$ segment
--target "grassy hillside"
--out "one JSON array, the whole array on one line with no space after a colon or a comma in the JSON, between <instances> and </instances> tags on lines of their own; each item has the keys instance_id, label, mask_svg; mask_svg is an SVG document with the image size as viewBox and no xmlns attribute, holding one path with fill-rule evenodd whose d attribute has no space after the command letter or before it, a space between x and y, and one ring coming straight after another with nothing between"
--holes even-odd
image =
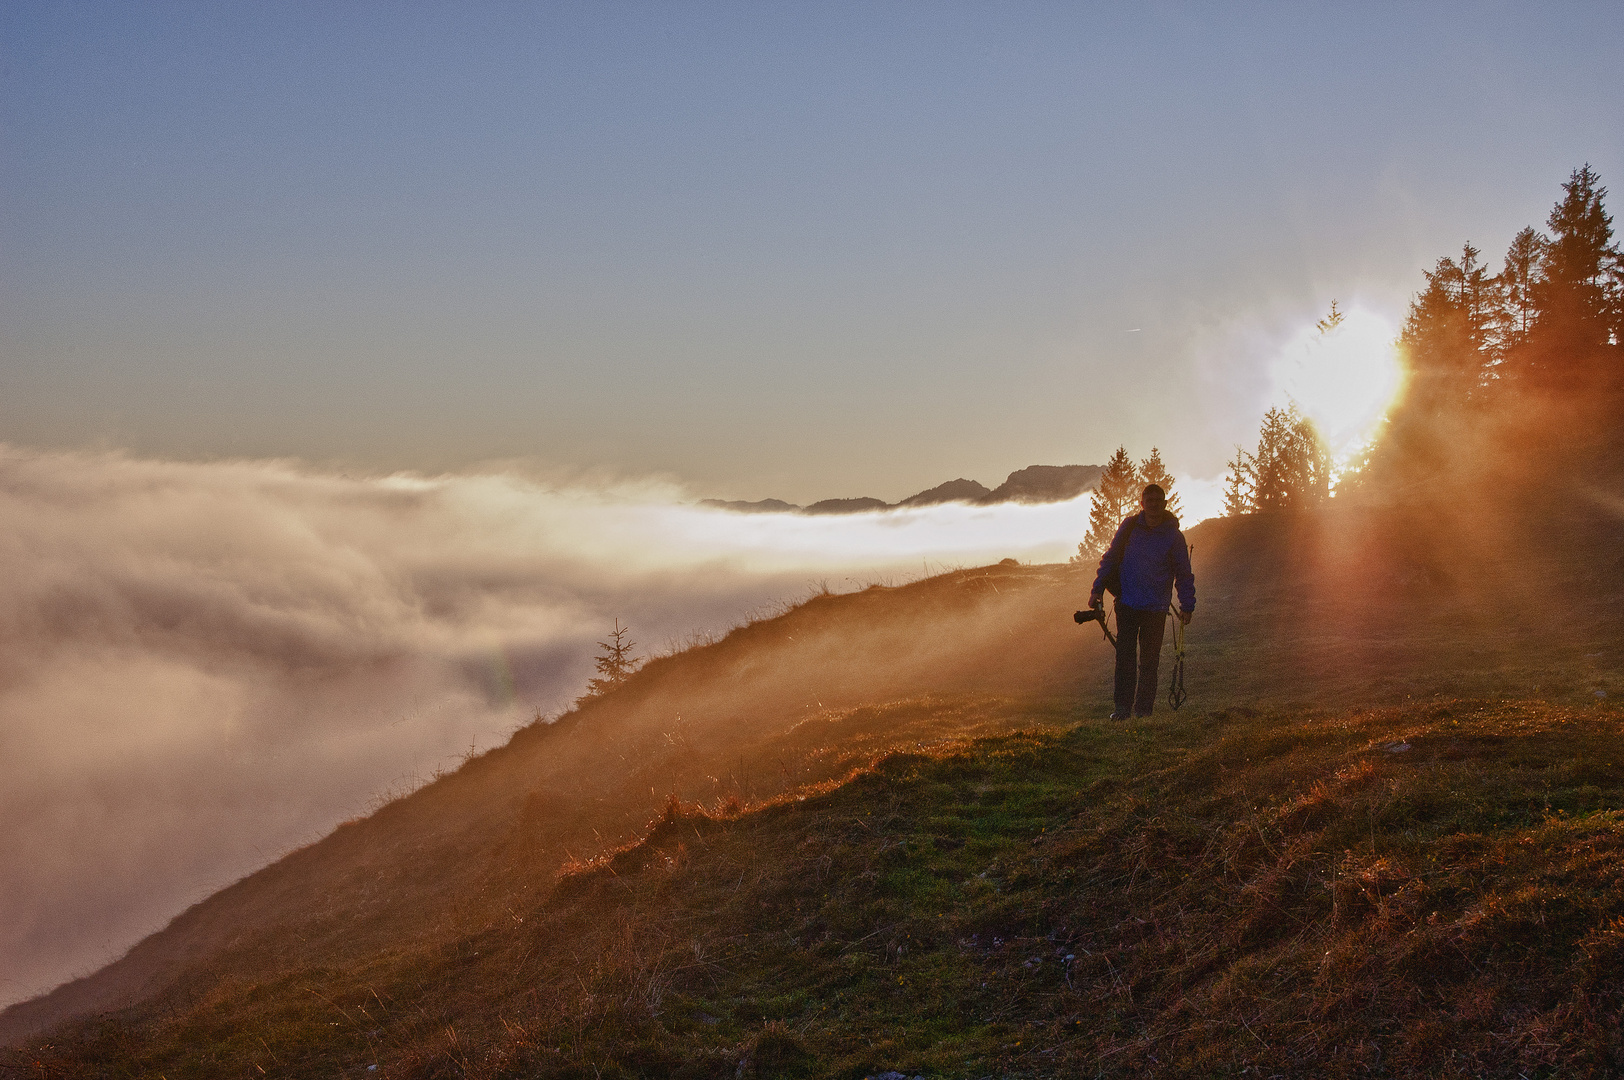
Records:
<instances>
[{"instance_id":1,"label":"grassy hillside","mask_svg":"<svg viewBox=\"0 0 1624 1080\"><path fill-rule=\"evenodd\" d=\"M1624 1067L1624 762L1618 709L1454 702L1359 712L1237 711L1163 719L1129 729L1091 720L1054 733L1009 735L885 759L847 782L740 814L672 804L644 841L572 872L554 893L483 930L430 948L395 947L356 965L306 965L263 979L243 977L231 955L185 993L83 1028L30 1054L39 1076L868 1076L892 1069L931 1076L1188 1075L1609 1075Z\"/></svg>"},{"instance_id":2,"label":"grassy hillside","mask_svg":"<svg viewBox=\"0 0 1624 1080\"><path fill-rule=\"evenodd\" d=\"M670 794L709 805L753 801L840 775L883 749L1010 729L1027 721L1006 699L1073 698L1083 677L1095 683L1108 657L1069 620L1084 584L1072 569L1006 566L952 574L904 588L814 598L785 615L740 629L723 641L650 664L622 689L558 721L525 728L507 744L198 903L105 970L0 1014L0 1043L69 1016L122 1005L159 991L224 949L250 949L254 972L270 973L291 965L359 960L404 941L424 944L458 940L550 888L561 864L634 840ZM938 703L906 714L878 713L860 706L929 696Z\"/></svg>"},{"instance_id":3,"label":"grassy hillside","mask_svg":"<svg viewBox=\"0 0 1624 1080\"><path fill-rule=\"evenodd\" d=\"M1107 722L1109 654L1094 631L1070 623L1090 576L1071 567L989 567L847 596L823 596L711 645L651 664L627 686L554 724L524 729L506 746L214 895L104 971L0 1015L0 1039L16 1039L73 1016L117 1010L0 1058L35 1075L228 1076L843 1075L898 1069L957 1076L1230 1071L1506 1074L1607 1067L1619 1001L1608 967L1617 910L1611 866L1620 774L1613 771L1624 620L1624 528L1605 507L1556 505L1488 516L1483 506L1343 506L1319 515L1214 521L1190 530L1202 603L1191 631L1187 710L1131 729Z\"/></svg>"}]
</instances>

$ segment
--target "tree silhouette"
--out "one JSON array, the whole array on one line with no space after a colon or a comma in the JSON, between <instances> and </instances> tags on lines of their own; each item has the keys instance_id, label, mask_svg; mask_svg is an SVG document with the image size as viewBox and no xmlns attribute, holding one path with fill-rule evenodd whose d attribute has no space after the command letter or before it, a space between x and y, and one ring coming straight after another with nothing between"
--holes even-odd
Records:
<instances>
[{"instance_id":1,"label":"tree silhouette","mask_svg":"<svg viewBox=\"0 0 1624 1080\"><path fill-rule=\"evenodd\" d=\"M636 669L642 658L630 655L636 643L628 639L629 627L621 627L617 618L608 640L597 643L601 651L594 660L598 676L588 681L588 689L582 700L598 697L624 682Z\"/></svg>"},{"instance_id":2,"label":"tree silhouette","mask_svg":"<svg viewBox=\"0 0 1624 1080\"><path fill-rule=\"evenodd\" d=\"M1088 531L1078 548L1077 562L1085 563L1097 561L1109 545L1122 521L1136 504L1141 491L1137 490L1138 472L1123 446L1119 446L1107 463L1091 499Z\"/></svg>"},{"instance_id":3,"label":"tree silhouette","mask_svg":"<svg viewBox=\"0 0 1624 1080\"><path fill-rule=\"evenodd\" d=\"M1399 339L1409 383L1402 401L1387 418L1382 439L1370 449L1360 484L1424 482L1452 465L1489 421L1504 422L1520 415L1533 424L1553 406L1577 422L1576 435L1600 432L1595 422L1624 410L1624 268L1604 203L1606 189L1588 164L1573 171L1548 219L1549 236L1531 227L1520 230L1510 243L1499 275L1486 275L1476 248L1466 244L1459 259L1441 258L1425 276L1427 286L1413 297Z\"/></svg>"},{"instance_id":4,"label":"tree silhouette","mask_svg":"<svg viewBox=\"0 0 1624 1080\"><path fill-rule=\"evenodd\" d=\"M1136 499L1145 486L1152 484L1160 486L1167 497L1166 510L1176 516L1182 513L1178 498L1173 489L1174 479L1163 464L1158 448L1153 447L1150 457L1139 461Z\"/></svg>"},{"instance_id":5,"label":"tree silhouette","mask_svg":"<svg viewBox=\"0 0 1624 1080\"><path fill-rule=\"evenodd\" d=\"M1316 327L1322 336L1328 334L1339 326L1345 319L1345 314L1339 311L1337 301L1333 298L1328 316L1316 322Z\"/></svg>"},{"instance_id":6,"label":"tree silhouette","mask_svg":"<svg viewBox=\"0 0 1624 1080\"><path fill-rule=\"evenodd\" d=\"M1433 270L1423 272L1428 286L1413 298L1398 343L1410 373L1410 416L1425 421L1466 402L1480 399L1489 372L1498 361L1498 329L1502 322L1500 278L1489 277L1476 248L1466 243L1459 262L1449 257L1438 259Z\"/></svg>"},{"instance_id":7,"label":"tree silhouette","mask_svg":"<svg viewBox=\"0 0 1624 1080\"><path fill-rule=\"evenodd\" d=\"M1513 239L1507 251L1499 281L1501 289L1501 317L1500 336L1503 349L1510 354L1526 343L1535 315L1534 284L1540 277L1548 239L1531 227L1525 227Z\"/></svg>"},{"instance_id":8,"label":"tree silhouette","mask_svg":"<svg viewBox=\"0 0 1624 1080\"><path fill-rule=\"evenodd\" d=\"M1290 440L1289 434L1290 422L1285 411L1273 406L1265 415L1260 428L1258 448L1253 456L1254 474L1253 509L1259 511L1286 509L1293 501L1292 496L1291 469L1288 461Z\"/></svg>"},{"instance_id":9,"label":"tree silhouette","mask_svg":"<svg viewBox=\"0 0 1624 1080\"><path fill-rule=\"evenodd\" d=\"M1301 415L1293 405L1285 409L1270 408L1261 425L1258 449L1251 457L1251 510L1263 512L1298 509L1321 502L1330 496L1330 455L1311 420Z\"/></svg>"},{"instance_id":10,"label":"tree silhouette","mask_svg":"<svg viewBox=\"0 0 1624 1080\"><path fill-rule=\"evenodd\" d=\"M1617 382L1619 361L1616 345L1620 330L1621 286L1624 265L1613 241L1612 220L1602 205L1607 189L1599 184L1599 177L1587 164L1573 172L1547 222L1552 234L1544 249L1540 275L1530 284L1535 315L1524 367L1533 384L1551 392L1585 393Z\"/></svg>"},{"instance_id":11,"label":"tree silhouette","mask_svg":"<svg viewBox=\"0 0 1624 1080\"><path fill-rule=\"evenodd\" d=\"M1255 459L1241 447L1236 445L1236 456L1226 465L1229 470L1224 488L1224 516L1231 517L1251 512L1255 509Z\"/></svg>"}]
</instances>

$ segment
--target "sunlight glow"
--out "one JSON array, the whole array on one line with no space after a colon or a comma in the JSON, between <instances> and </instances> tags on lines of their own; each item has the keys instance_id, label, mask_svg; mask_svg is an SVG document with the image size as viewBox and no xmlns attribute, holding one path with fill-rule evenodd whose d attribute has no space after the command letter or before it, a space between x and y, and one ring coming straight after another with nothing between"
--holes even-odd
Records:
<instances>
[{"instance_id":1,"label":"sunlight glow","mask_svg":"<svg viewBox=\"0 0 1624 1080\"><path fill-rule=\"evenodd\" d=\"M1173 491L1179 498L1179 519L1181 528L1186 529L1209 518L1222 516L1224 512L1224 494L1225 479L1222 475L1210 477L1176 476Z\"/></svg>"},{"instance_id":2,"label":"sunlight glow","mask_svg":"<svg viewBox=\"0 0 1624 1080\"><path fill-rule=\"evenodd\" d=\"M1344 465L1365 447L1403 387L1403 370L1395 349L1396 329L1386 318L1356 306L1346 312L1340 324L1326 333L1311 325L1295 336L1281 353L1273 372L1278 393L1316 423L1337 465Z\"/></svg>"}]
</instances>

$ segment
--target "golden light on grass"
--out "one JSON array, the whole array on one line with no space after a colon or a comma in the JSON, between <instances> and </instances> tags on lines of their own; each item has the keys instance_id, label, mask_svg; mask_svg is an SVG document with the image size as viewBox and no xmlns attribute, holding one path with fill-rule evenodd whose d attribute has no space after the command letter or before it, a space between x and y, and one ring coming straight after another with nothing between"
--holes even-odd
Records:
<instances>
[{"instance_id":1,"label":"golden light on grass","mask_svg":"<svg viewBox=\"0 0 1624 1080\"><path fill-rule=\"evenodd\" d=\"M1397 330L1385 317L1356 306L1345 313L1337 325L1325 331L1319 325L1306 327L1288 343L1273 369L1277 390L1315 423L1329 447L1336 465L1343 466L1365 447L1402 390L1405 375L1395 349Z\"/></svg>"}]
</instances>

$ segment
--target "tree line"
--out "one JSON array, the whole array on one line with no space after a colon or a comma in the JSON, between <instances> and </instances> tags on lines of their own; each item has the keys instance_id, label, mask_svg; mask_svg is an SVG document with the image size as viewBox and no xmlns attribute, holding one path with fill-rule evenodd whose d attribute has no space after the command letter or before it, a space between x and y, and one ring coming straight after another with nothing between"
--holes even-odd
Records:
<instances>
[{"instance_id":1,"label":"tree line","mask_svg":"<svg viewBox=\"0 0 1624 1080\"><path fill-rule=\"evenodd\" d=\"M1333 465L1328 447L1311 419L1300 414L1294 404L1283 408L1271 408L1263 417L1257 450L1251 454L1237 446L1236 456L1229 462L1224 492L1224 516L1267 511L1296 509L1328 500L1332 491Z\"/></svg>"},{"instance_id":2,"label":"tree line","mask_svg":"<svg viewBox=\"0 0 1624 1080\"><path fill-rule=\"evenodd\" d=\"M1465 243L1459 259L1443 257L1426 273L1427 287L1414 298L1399 339L1411 367L1411 408L1452 409L1473 402L1487 403L1505 393L1612 394L1624 388L1618 343L1624 335L1624 265L1604 203L1607 190L1587 163L1572 173L1547 221L1548 235L1527 226L1512 239L1499 274L1490 275L1477 248Z\"/></svg>"},{"instance_id":3,"label":"tree line","mask_svg":"<svg viewBox=\"0 0 1624 1080\"><path fill-rule=\"evenodd\" d=\"M1461 451L1464 433L1483 421L1526 413L1539 423L1561 415L1569 424L1568 437L1604 436L1624 418L1624 258L1616 242L1599 175L1587 164L1571 172L1542 232L1528 226L1513 236L1498 273L1491 273L1478 248L1465 243L1459 257L1443 256L1424 274L1426 286L1413 297L1396 344L1407 373L1407 390L1363 461L1353 463L1338 481L1315 426L1292 407L1271 409L1263 420L1256 453L1239 449L1230 464L1225 491L1225 515L1294 508L1325 501L1336 487L1398 481L1439 466ZM1333 301L1331 315L1318 324L1322 334L1334 329L1341 316Z\"/></svg>"}]
</instances>

